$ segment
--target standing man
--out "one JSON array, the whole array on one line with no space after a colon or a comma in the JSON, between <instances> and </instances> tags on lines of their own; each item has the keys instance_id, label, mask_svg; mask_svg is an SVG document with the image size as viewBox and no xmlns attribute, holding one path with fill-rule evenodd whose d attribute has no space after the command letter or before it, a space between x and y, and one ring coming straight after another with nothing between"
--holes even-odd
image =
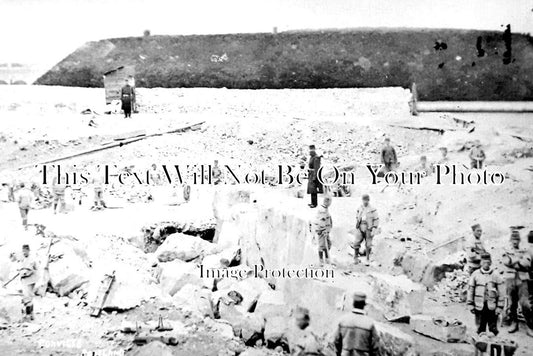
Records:
<instances>
[{"instance_id":1,"label":"standing man","mask_svg":"<svg viewBox=\"0 0 533 356\"><path fill-rule=\"evenodd\" d=\"M318 178L318 171L320 167L321 163L321 157L316 154L315 145L310 145L309 147L310 153L308 176L308 182L307 193L311 195L311 203L308 205L312 208L316 208L318 203L318 193L323 193L323 187L321 183Z\"/></svg>"},{"instance_id":2,"label":"standing man","mask_svg":"<svg viewBox=\"0 0 533 356\"><path fill-rule=\"evenodd\" d=\"M289 334L288 341L290 349L290 356L310 356L312 355L316 356L323 355L321 346L316 335L313 334L308 328L310 321L309 310L306 308L297 307L294 313L296 328L295 332Z\"/></svg>"},{"instance_id":3,"label":"standing man","mask_svg":"<svg viewBox=\"0 0 533 356\"><path fill-rule=\"evenodd\" d=\"M35 198L33 193L30 189L26 188L25 184L21 182L19 191L17 193L17 201L19 208L22 220L22 224L25 230L29 229L28 228L28 215Z\"/></svg>"},{"instance_id":4,"label":"standing man","mask_svg":"<svg viewBox=\"0 0 533 356\"><path fill-rule=\"evenodd\" d=\"M385 167L384 168L384 173L390 172L391 171L395 169L398 161L397 162L397 157L396 152L394 148L390 143L390 139L389 138L385 138L384 145L381 152L381 160Z\"/></svg>"},{"instance_id":5,"label":"standing man","mask_svg":"<svg viewBox=\"0 0 533 356\"><path fill-rule=\"evenodd\" d=\"M94 195L94 204L91 208L91 210L101 210L107 208L103 197L104 193L103 184L104 184L102 176L99 174L98 178L93 178L92 183L93 183Z\"/></svg>"},{"instance_id":6,"label":"standing man","mask_svg":"<svg viewBox=\"0 0 533 356\"><path fill-rule=\"evenodd\" d=\"M33 314L33 304L34 288L36 281L36 276L37 266L34 260L30 256L30 250L29 245L25 244L22 247L23 256L21 261L20 274L20 278L23 291L22 303L23 307L22 311L23 317L23 321L32 320L34 319Z\"/></svg>"},{"instance_id":7,"label":"standing man","mask_svg":"<svg viewBox=\"0 0 533 356\"><path fill-rule=\"evenodd\" d=\"M315 223L315 232L318 242L318 254L321 267L325 264L323 263L330 264L329 255L329 251L331 247L330 232L332 228L332 220L331 216L329 212L329 207L332 202L332 198L327 195L323 198L323 202L317 212Z\"/></svg>"},{"instance_id":8,"label":"standing man","mask_svg":"<svg viewBox=\"0 0 533 356\"><path fill-rule=\"evenodd\" d=\"M346 315L340 319L334 337L334 343L337 356L378 356L378 351L377 342L378 336L372 319L366 315L364 309L366 305L366 294L356 293L353 296L353 308L351 313Z\"/></svg>"},{"instance_id":9,"label":"standing man","mask_svg":"<svg viewBox=\"0 0 533 356\"><path fill-rule=\"evenodd\" d=\"M468 285L467 304L472 307L472 311L475 315L475 321L478 334L485 332L487 327L494 335L498 335L497 323L498 317L501 313L503 309L505 300L505 295L503 286L503 282L499 275L491 268L491 257L489 253L484 253L481 257L481 267L474 272L470 278Z\"/></svg>"},{"instance_id":10,"label":"standing man","mask_svg":"<svg viewBox=\"0 0 533 356\"><path fill-rule=\"evenodd\" d=\"M503 259L503 263L505 267L504 273L506 292L507 296L506 305L505 321L510 324L509 333L513 333L519 330L518 319L518 305L525 306L529 311L529 294L528 290L529 270L531 266L531 261L526 250L520 248L520 235L518 230L513 229L511 236L511 247L504 252Z\"/></svg>"},{"instance_id":11,"label":"standing man","mask_svg":"<svg viewBox=\"0 0 533 356\"><path fill-rule=\"evenodd\" d=\"M528 237L528 241L529 247L527 253L527 257L531 263L529 271L529 280L527 281L528 287L528 294L529 296L527 305L522 305L522 311L526 320L527 328L527 332L526 330L528 336L533 337L533 231L529 231Z\"/></svg>"},{"instance_id":12,"label":"standing man","mask_svg":"<svg viewBox=\"0 0 533 356\"><path fill-rule=\"evenodd\" d=\"M361 245L364 239L366 246L366 257L367 263L369 263L372 246L372 241L377 231L379 224L379 219L377 211L374 207L369 204L370 199L368 194L364 194L362 197L362 204L356 214L356 235L354 247L354 259L355 264L359 264L358 256Z\"/></svg>"},{"instance_id":13,"label":"standing man","mask_svg":"<svg viewBox=\"0 0 533 356\"><path fill-rule=\"evenodd\" d=\"M214 165L212 168L212 174L213 184L215 185L219 185L222 181L222 172L219 166L219 164L218 160L214 160Z\"/></svg>"},{"instance_id":14,"label":"standing man","mask_svg":"<svg viewBox=\"0 0 533 356\"><path fill-rule=\"evenodd\" d=\"M131 118L131 114L133 106L133 104L135 100L135 94L134 89L130 84L129 78L125 80L125 84L122 88L121 91L121 95L122 109L124 112L125 118Z\"/></svg>"},{"instance_id":15,"label":"standing man","mask_svg":"<svg viewBox=\"0 0 533 356\"><path fill-rule=\"evenodd\" d=\"M473 147L472 147L470 151L469 156L471 160L471 168L474 169L479 169L483 168L483 163L485 159L486 158L485 153L481 146L480 140L476 140Z\"/></svg>"},{"instance_id":16,"label":"standing man","mask_svg":"<svg viewBox=\"0 0 533 356\"><path fill-rule=\"evenodd\" d=\"M482 229L480 224L476 224L471 227L473 232L473 239L470 240L466 248L467 258L467 270L470 275L475 271L480 268L481 264L481 255L486 252L486 250L482 240L481 239L482 233Z\"/></svg>"},{"instance_id":17,"label":"standing man","mask_svg":"<svg viewBox=\"0 0 533 356\"><path fill-rule=\"evenodd\" d=\"M60 184L57 177L54 177L53 182L52 188L53 194L53 207L54 213L55 215L58 211L61 212L64 210L65 206L65 185ZM58 208L59 205L59 210Z\"/></svg>"}]
</instances>

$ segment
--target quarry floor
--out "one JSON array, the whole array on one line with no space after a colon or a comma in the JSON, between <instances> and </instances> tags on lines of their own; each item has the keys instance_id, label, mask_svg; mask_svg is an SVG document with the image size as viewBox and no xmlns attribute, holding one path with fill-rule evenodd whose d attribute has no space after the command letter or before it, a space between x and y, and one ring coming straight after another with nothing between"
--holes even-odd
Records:
<instances>
[{"instance_id":1,"label":"quarry floor","mask_svg":"<svg viewBox=\"0 0 533 356\"><path fill-rule=\"evenodd\" d=\"M332 233L333 261L339 269L363 275L370 270L398 275L402 272L392 262L398 252L408 250L424 252L451 238L469 234L469 225L481 222L490 250L497 251L506 245L509 225L525 225L527 231L533 229L531 188L533 159L515 154L529 150L533 139L532 114L422 114L417 117L409 117L404 91L397 89L385 89L381 92L349 90L313 91L230 91L223 89L164 89L140 90L141 112L126 121L120 115L80 114L86 107L102 113L103 89L16 87L12 93L0 87L0 141L3 149L0 153L0 179L10 181L40 181L41 173L35 163L96 147L115 138L174 129L193 123L204 122L201 130L161 136L62 162L74 171L93 170L98 163L146 168L153 164L175 164L183 162L211 163L215 159L228 164L240 164L250 170L268 164L298 164L305 159L307 145L314 142L329 164L357 166L357 181L349 198L334 198L331 210L335 225ZM219 350L241 348L221 339L200 320L191 319L155 300L125 313L105 313L98 319L88 317L87 310L73 305L69 298L48 295L36 300L36 320L31 324L13 325L0 332L0 355L75 355L78 351L52 345L56 341L82 340L83 347L91 351L130 348L130 338L114 332L123 320L154 321L164 306L166 315L183 322L187 329L187 340L174 349L174 355L219 355ZM146 202L146 188L131 184L116 184L108 190L108 204L116 209L92 212L84 205L67 214L54 215L50 209L30 211L30 223L41 223L56 234L71 235L91 246L90 251L105 263L126 263L142 270L148 259L137 246L142 235L141 228L152 223L209 214L212 208L205 205L203 187L194 187L191 202L185 204L174 190L159 192L154 202ZM467 152L461 150L465 143L478 139L483 143L491 169L504 172L508 178L502 186L433 184L428 178L419 185L387 186L383 183L373 185L364 165L378 161L380 147L385 135L396 145L402 167L414 167L423 153L431 161L438 160L438 147L447 146L452 161L468 165ZM377 252L372 266L352 267L349 244L354 213L362 193L369 193L380 214L383 231L375 240L387 241L393 249ZM12 203L0 203L0 246L17 249L22 241L37 241L32 229L26 232L21 228L17 207ZM473 318L464 304L447 301L430 291L424 301L424 311L430 315L458 318L473 331ZM270 187L280 198L280 208L291 210L304 217L314 214L307 206L307 195L302 200L296 197L304 187ZM468 354L471 346L444 343L413 333L407 325L395 323L396 327L413 336L422 355L439 350ZM533 355L533 341L522 332L508 337L520 343L519 355ZM475 121L475 132L469 133L452 119ZM443 135L431 131L401 128L397 126L436 127L446 129ZM432 256L440 259L454 250L446 248L436 251ZM90 119L97 123L97 127L88 126ZM407 236L412 241L401 242Z\"/></svg>"}]
</instances>

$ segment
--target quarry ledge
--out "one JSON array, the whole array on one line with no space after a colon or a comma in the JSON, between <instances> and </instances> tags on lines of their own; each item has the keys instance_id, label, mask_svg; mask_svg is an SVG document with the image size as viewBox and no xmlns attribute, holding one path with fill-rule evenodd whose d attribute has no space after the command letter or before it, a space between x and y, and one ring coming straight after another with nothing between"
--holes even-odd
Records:
<instances>
[{"instance_id":1,"label":"quarry ledge","mask_svg":"<svg viewBox=\"0 0 533 356\"><path fill-rule=\"evenodd\" d=\"M297 279L312 279L335 278L335 273L334 269L328 268L317 268L313 267L295 268L287 268L287 267L272 269L266 268L262 265L253 265L251 269L235 268L207 268L200 264L200 278L224 278L240 280L250 277L257 278L274 278Z\"/></svg>"}]
</instances>

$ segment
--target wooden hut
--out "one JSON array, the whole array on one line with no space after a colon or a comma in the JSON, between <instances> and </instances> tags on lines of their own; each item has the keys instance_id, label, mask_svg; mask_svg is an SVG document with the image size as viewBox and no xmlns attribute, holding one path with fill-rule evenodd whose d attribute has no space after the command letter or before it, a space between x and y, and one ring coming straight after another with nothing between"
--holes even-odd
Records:
<instances>
[{"instance_id":1,"label":"wooden hut","mask_svg":"<svg viewBox=\"0 0 533 356\"><path fill-rule=\"evenodd\" d=\"M121 89L125 84L125 80L128 79L130 80L130 85L135 87L134 74L135 76L135 70L133 66L121 66L105 73L103 77L105 90L106 104L111 104L115 100L121 100ZM132 104L133 104L132 109L135 110L136 106L135 100Z\"/></svg>"}]
</instances>

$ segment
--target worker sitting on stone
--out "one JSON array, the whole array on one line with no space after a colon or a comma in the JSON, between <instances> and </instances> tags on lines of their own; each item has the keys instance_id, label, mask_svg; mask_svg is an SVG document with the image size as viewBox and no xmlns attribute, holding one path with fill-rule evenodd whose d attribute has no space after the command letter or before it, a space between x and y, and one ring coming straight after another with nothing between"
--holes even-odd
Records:
<instances>
[{"instance_id":1,"label":"worker sitting on stone","mask_svg":"<svg viewBox=\"0 0 533 356\"><path fill-rule=\"evenodd\" d=\"M353 308L351 313L344 316L338 322L333 341L336 351L336 356L378 356L378 336L374 324L374 320L367 316L364 310L366 303L366 294L355 293L353 297Z\"/></svg>"},{"instance_id":2,"label":"worker sitting on stone","mask_svg":"<svg viewBox=\"0 0 533 356\"><path fill-rule=\"evenodd\" d=\"M474 272L471 276L468 284L467 305L472 307L471 311L475 314L475 321L478 334L486 331L487 325L490 332L496 335L498 334L497 323L498 317L501 313L503 309L505 301L505 294L503 286L503 281L499 274L495 272L491 265L491 256L487 253L483 253L481 257L481 267Z\"/></svg>"},{"instance_id":3,"label":"worker sitting on stone","mask_svg":"<svg viewBox=\"0 0 533 356\"><path fill-rule=\"evenodd\" d=\"M314 224L314 230L315 234L318 244L318 254L321 267L325 264L323 263L330 264L329 256L329 252L331 247L330 232L332 228L332 220L331 216L329 212L329 207L332 202L332 198L326 195L323 199L322 203L318 209Z\"/></svg>"},{"instance_id":4,"label":"worker sitting on stone","mask_svg":"<svg viewBox=\"0 0 533 356\"><path fill-rule=\"evenodd\" d=\"M481 255L486 252L487 252L481 238L482 234L482 229L479 223L472 226L473 237L468 243L466 247L467 259L467 272L471 275L475 271L480 268L481 262Z\"/></svg>"}]
</instances>

